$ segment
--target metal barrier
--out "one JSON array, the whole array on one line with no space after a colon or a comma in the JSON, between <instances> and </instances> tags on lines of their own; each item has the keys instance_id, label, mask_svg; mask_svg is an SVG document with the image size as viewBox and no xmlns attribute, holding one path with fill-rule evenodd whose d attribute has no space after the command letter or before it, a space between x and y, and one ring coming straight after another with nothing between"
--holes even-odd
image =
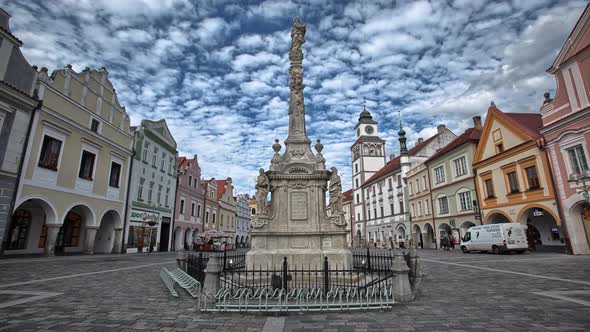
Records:
<instances>
[{"instance_id":1,"label":"metal barrier","mask_svg":"<svg viewBox=\"0 0 590 332\"><path fill-rule=\"evenodd\" d=\"M297 311L301 312L312 311L343 311L377 309L384 309L391 308L395 302L393 285L386 287L379 287L373 286L365 289L338 287L331 288L326 294L323 288L294 288L288 291L284 289L260 288L242 288L232 289L222 288L213 297L203 296L199 299L199 310L204 311L241 312L282 312Z\"/></svg>"}]
</instances>

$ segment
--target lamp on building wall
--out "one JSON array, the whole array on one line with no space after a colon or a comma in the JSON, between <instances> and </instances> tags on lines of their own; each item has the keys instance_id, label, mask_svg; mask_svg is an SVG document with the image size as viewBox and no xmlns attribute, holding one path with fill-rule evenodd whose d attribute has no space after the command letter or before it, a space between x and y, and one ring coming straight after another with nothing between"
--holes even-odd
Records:
<instances>
[{"instance_id":1,"label":"lamp on building wall","mask_svg":"<svg viewBox=\"0 0 590 332\"><path fill-rule=\"evenodd\" d=\"M476 213L475 219L480 221L480 224L483 224L483 215L481 210L478 204L477 200L473 200L472 203L474 212Z\"/></svg>"},{"instance_id":2,"label":"lamp on building wall","mask_svg":"<svg viewBox=\"0 0 590 332\"><path fill-rule=\"evenodd\" d=\"M581 193L584 198L585 199L587 204L590 204L590 170L586 170L582 172L584 173L574 173L569 175L569 180L570 182L574 182L579 185L581 184L582 188L577 189L576 193Z\"/></svg>"}]
</instances>

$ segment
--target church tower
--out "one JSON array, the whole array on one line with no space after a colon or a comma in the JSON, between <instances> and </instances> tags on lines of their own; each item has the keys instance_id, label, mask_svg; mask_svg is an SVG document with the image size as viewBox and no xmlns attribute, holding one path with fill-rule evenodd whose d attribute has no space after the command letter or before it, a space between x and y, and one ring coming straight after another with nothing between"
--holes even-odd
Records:
<instances>
[{"instance_id":1,"label":"church tower","mask_svg":"<svg viewBox=\"0 0 590 332\"><path fill-rule=\"evenodd\" d=\"M354 231L355 243L364 240L366 215L363 202L366 198L366 194L363 194L361 185L386 164L385 141L379 137L378 125L364 105L363 110L360 114L358 121L355 127L356 141L351 147L352 163L352 178L354 209Z\"/></svg>"}]
</instances>

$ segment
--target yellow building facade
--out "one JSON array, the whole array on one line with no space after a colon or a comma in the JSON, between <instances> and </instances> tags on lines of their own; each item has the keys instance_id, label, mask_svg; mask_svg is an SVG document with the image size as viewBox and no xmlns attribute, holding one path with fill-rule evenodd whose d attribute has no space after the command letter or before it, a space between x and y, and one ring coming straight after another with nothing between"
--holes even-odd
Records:
<instances>
[{"instance_id":1,"label":"yellow building facade","mask_svg":"<svg viewBox=\"0 0 590 332\"><path fill-rule=\"evenodd\" d=\"M542 126L540 114L526 113L504 113L492 103L488 111L480 142L476 151L473 166L476 173L476 188L478 195L478 204L481 210L484 224L511 222L527 225L527 235L530 245L556 248L561 250L565 245L551 173L545 149L542 145L543 141L539 131Z\"/></svg>"}]
</instances>

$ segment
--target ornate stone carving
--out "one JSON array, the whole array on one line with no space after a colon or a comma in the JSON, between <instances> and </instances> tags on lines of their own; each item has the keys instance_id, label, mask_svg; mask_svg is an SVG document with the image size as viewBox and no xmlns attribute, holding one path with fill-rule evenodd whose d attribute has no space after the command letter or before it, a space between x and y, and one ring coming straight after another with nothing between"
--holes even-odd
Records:
<instances>
[{"instance_id":1,"label":"ornate stone carving","mask_svg":"<svg viewBox=\"0 0 590 332\"><path fill-rule=\"evenodd\" d=\"M330 205L332 213L342 212L342 199L341 195L342 189L341 180L337 173L337 169L334 167L331 168L332 174L330 180L329 194L330 196Z\"/></svg>"},{"instance_id":2,"label":"ornate stone carving","mask_svg":"<svg viewBox=\"0 0 590 332\"><path fill-rule=\"evenodd\" d=\"M305 154L305 150L303 149L292 149L291 151L290 149L290 154L295 158L302 158Z\"/></svg>"},{"instance_id":3,"label":"ornate stone carving","mask_svg":"<svg viewBox=\"0 0 590 332\"><path fill-rule=\"evenodd\" d=\"M251 223L253 228L260 228L267 224L267 219L262 219L257 216L256 216L252 219Z\"/></svg>"},{"instance_id":4,"label":"ornate stone carving","mask_svg":"<svg viewBox=\"0 0 590 332\"><path fill-rule=\"evenodd\" d=\"M306 168L302 167L293 167L288 170L288 172L291 174L295 173L304 174L308 174L309 172Z\"/></svg>"},{"instance_id":5,"label":"ornate stone carving","mask_svg":"<svg viewBox=\"0 0 590 332\"><path fill-rule=\"evenodd\" d=\"M280 161L280 156L279 151L281 150L281 146L278 139L275 139L275 142L272 147L275 152L271 161L271 163L276 164L278 164Z\"/></svg>"},{"instance_id":6,"label":"ornate stone carving","mask_svg":"<svg viewBox=\"0 0 590 332\"><path fill-rule=\"evenodd\" d=\"M315 147L316 151L317 151L316 160L319 163L324 163L325 161L325 160L322 154L323 146L321 143L320 139L317 139L317 142L314 147Z\"/></svg>"},{"instance_id":7,"label":"ornate stone carving","mask_svg":"<svg viewBox=\"0 0 590 332\"><path fill-rule=\"evenodd\" d=\"M257 203L258 209L258 213L263 215L267 215L267 196L270 190L270 182L268 178L264 172L264 169L260 168L259 171L259 176L258 176L255 188L257 190L255 195Z\"/></svg>"},{"instance_id":8,"label":"ornate stone carving","mask_svg":"<svg viewBox=\"0 0 590 332\"><path fill-rule=\"evenodd\" d=\"M293 181L288 184L288 187L291 188L297 189L301 189L306 187L308 183L308 181L304 180L295 180L297 181Z\"/></svg>"}]
</instances>

